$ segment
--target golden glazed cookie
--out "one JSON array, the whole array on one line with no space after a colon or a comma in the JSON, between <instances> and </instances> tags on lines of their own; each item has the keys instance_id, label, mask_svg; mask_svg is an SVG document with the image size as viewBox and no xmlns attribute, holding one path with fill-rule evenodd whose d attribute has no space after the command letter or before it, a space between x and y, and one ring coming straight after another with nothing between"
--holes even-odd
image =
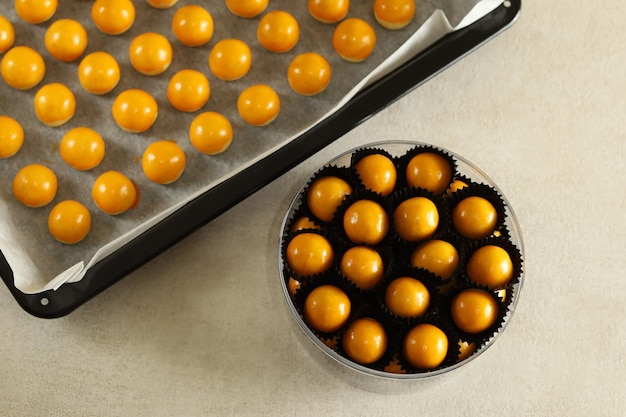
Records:
<instances>
[{"instance_id":1,"label":"golden glazed cookie","mask_svg":"<svg viewBox=\"0 0 626 417\"><path fill-rule=\"evenodd\" d=\"M71 200L65 200L56 205L51 211L48 218L48 228L51 235L57 240L62 243L69 244L76 244L83 240L89 233L91 226L91 216L89 211L84 205L77 201Z\"/></svg>"},{"instance_id":2,"label":"golden glazed cookie","mask_svg":"<svg viewBox=\"0 0 626 417\"><path fill-rule=\"evenodd\" d=\"M5 82L10 86L19 90L27 90L34 87L42 81L46 72L46 66L44 60L38 52L27 46L15 46L7 51L3 57L0 66L0 72Z\"/></svg>"},{"instance_id":3,"label":"golden glazed cookie","mask_svg":"<svg viewBox=\"0 0 626 417\"><path fill-rule=\"evenodd\" d=\"M92 6L91 13L92 20L98 29L104 33L111 35L119 35L129 30L134 23L136 15L136 11L132 0L95 0Z\"/></svg>"},{"instance_id":4,"label":"golden glazed cookie","mask_svg":"<svg viewBox=\"0 0 626 417\"><path fill-rule=\"evenodd\" d=\"M120 68L116 59L107 52L98 51L89 54L83 58L78 68L78 78L81 85L85 90L92 94L97 95L107 94L116 87L120 79Z\"/></svg>"},{"instance_id":5,"label":"golden glazed cookie","mask_svg":"<svg viewBox=\"0 0 626 417\"><path fill-rule=\"evenodd\" d=\"M149 129L154 123L158 115L158 105L154 97L144 90L138 89L129 89L119 94L114 101L112 108L112 114L115 121L122 129L132 133L140 133Z\"/></svg>"},{"instance_id":6,"label":"golden glazed cookie","mask_svg":"<svg viewBox=\"0 0 626 417\"><path fill-rule=\"evenodd\" d=\"M265 11L268 5L269 1L267 0L225 0L226 5L230 12L239 17L246 18L251 18L255 17L259 15Z\"/></svg>"},{"instance_id":7,"label":"golden glazed cookie","mask_svg":"<svg viewBox=\"0 0 626 417\"><path fill-rule=\"evenodd\" d=\"M223 39L216 43L210 52L208 60L209 67L213 75L221 80L228 81L236 80L246 75L250 70L252 63L252 57L250 48L246 43L238 39Z\"/></svg>"},{"instance_id":8,"label":"golden glazed cookie","mask_svg":"<svg viewBox=\"0 0 626 417\"><path fill-rule=\"evenodd\" d=\"M514 271L512 260L508 252L501 247L494 245L485 245L476 250L470 257L466 267L466 271L469 278L477 284L498 288L508 284L512 279Z\"/></svg>"},{"instance_id":9,"label":"golden glazed cookie","mask_svg":"<svg viewBox=\"0 0 626 417\"><path fill-rule=\"evenodd\" d=\"M350 62L360 62L366 60L371 55L375 48L376 44L376 35L374 29L365 20L358 18L349 18L342 21L335 29L332 39L332 44L334 49L341 58Z\"/></svg>"},{"instance_id":10,"label":"golden glazed cookie","mask_svg":"<svg viewBox=\"0 0 626 417\"><path fill-rule=\"evenodd\" d=\"M403 356L411 365L418 369L427 370L436 368L445 360L448 350L448 339L445 333L438 327L428 323L424 323L416 326L411 329L404 338L403 347Z\"/></svg>"},{"instance_id":11,"label":"golden glazed cookie","mask_svg":"<svg viewBox=\"0 0 626 417\"><path fill-rule=\"evenodd\" d=\"M332 221L335 212L346 196L352 192L352 189L348 182L341 178L334 176L326 176L317 179L310 187L307 193L307 203L309 208L314 215L321 220L327 222Z\"/></svg>"},{"instance_id":12,"label":"golden glazed cookie","mask_svg":"<svg viewBox=\"0 0 626 417\"><path fill-rule=\"evenodd\" d=\"M372 154L364 157L357 162L356 166L356 170L363 184L366 188L387 197L394 190L397 179L397 173L393 161L386 156L381 154Z\"/></svg>"},{"instance_id":13,"label":"golden glazed cookie","mask_svg":"<svg viewBox=\"0 0 626 417\"><path fill-rule=\"evenodd\" d=\"M375 0L373 6L373 11L375 18L380 25L385 28L391 30L396 30L401 29L408 25L413 20L415 13L415 0Z\"/></svg>"},{"instance_id":14,"label":"golden glazed cookie","mask_svg":"<svg viewBox=\"0 0 626 417\"><path fill-rule=\"evenodd\" d=\"M394 279L387 287L385 291L385 303L390 312L400 317L411 318L422 316L427 310L430 304L430 294L427 288L420 280L410 277L405 276Z\"/></svg>"},{"instance_id":15,"label":"golden glazed cookie","mask_svg":"<svg viewBox=\"0 0 626 417\"><path fill-rule=\"evenodd\" d=\"M395 229L399 237L408 241L417 241L428 238L434 234L439 224L439 214L436 205L429 199L425 197L413 197L402 202L394 211L394 223Z\"/></svg>"},{"instance_id":16,"label":"golden glazed cookie","mask_svg":"<svg viewBox=\"0 0 626 417\"><path fill-rule=\"evenodd\" d=\"M167 9L172 7L178 3L178 0L146 0L147 3L151 6L158 9Z\"/></svg>"},{"instance_id":17,"label":"golden glazed cookie","mask_svg":"<svg viewBox=\"0 0 626 417\"><path fill-rule=\"evenodd\" d=\"M21 148L24 142L24 131L20 123L11 117L0 115L0 159L8 158L16 154Z\"/></svg>"},{"instance_id":18,"label":"golden glazed cookie","mask_svg":"<svg viewBox=\"0 0 626 417\"><path fill-rule=\"evenodd\" d=\"M221 114L216 112L204 112L195 117L190 125L189 132L189 138L193 146L199 151L208 155L217 155L227 150L231 144L233 139L233 129L231 124L227 118Z\"/></svg>"},{"instance_id":19,"label":"golden glazed cookie","mask_svg":"<svg viewBox=\"0 0 626 417\"><path fill-rule=\"evenodd\" d=\"M308 0L308 11L315 19L323 23L332 24L336 23L344 19L348 14L350 6L350 0Z\"/></svg>"},{"instance_id":20,"label":"golden glazed cookie","mask_svg":"<svg viewBox=\"0 0 626 417\"><path fill-rule=\"evenodd\" d=\"M17 14L21 19L30 24L39 24L48 21L55 14L58 7L58 0L14 0L14 7Z\"/></svg>"},{"instance_id":21,"label":"golden glazed cookie","mask_svg":"<svg viewBox=\"0 0 626 417\"><path fill-rule=\"evenodd\" d=\"M77 59L82 55L86 48L88 43L87 33L81 23L73 19L59 19L50 25L46 32L44 40L46 49L52 56L61 61L67 62L71 62Z\"/></svg>"},{"instance_id":22,"label":"golden glazed cookie","mask_svg":"<svg viewBox=\"0 0 626 417\"><path fill-rule=\"evenodd\" d=\"M304 307L304 318L313 328L321 332L333 332L339 330L347 321L350 315L351 309L351 302L346 293L336 286L330 285L323 285L316 288L306 297Z\"/></svg>"},{"instance_id":23,"label":"golden glazed cookie","mask_svg":"<svg viewBox=\"0 0 626 417\"><path fill-rule=\"evenodd\" d=\"M242 91L239 96L237 102L237 107L240 117L247 123L253 126L257 126L261 127L269 124L275 120L280 111L280 98L274 89L268 85L264 84L257 84L249 87Z\"/></svg>"},{"instance_id":24,"label":"golden glazed cookie","mask_svg":"<svg viewBox=\"0 0 626 417\"><path fill-rule=\"evenodd\" d=\"M364 199L356 201L350 205L344 214L343 221L343 227L348 239L357 244L376 245L382 241L386 236L389 229L389 220L387 214L382 206L376 202Z\"/></svg>"},{"instance_id":25,"label":"golden glazed cookie","mask_svg":"<svg viewBox=\"0 0 626 417\"><path fill-rule=\"evenodd\" d=\"M135 37L131 42L129 48L129 56L132 66L139 72L145 75L152 76L163 73L171 65L173 54L173 50L170 43L166 37L156 32L146 32Z\"/></svg>"},{"instance_id":26,"label":"golden glazed cookie","mask_svg":"<svg viewBox=\"0 0 626 417\"><path fill-rule=\"evenodd\" d=\"M297 274L301 276L309 276L318 274L324 272L330 268L334 259L334 251L329 241L321 235L314 233L302 233L293 237L286 249L286 260L291 269Z\"/></svg>"},{"instance_id":27,"label":"golden glazed cookie","mask_svg":"<svg viewBox=\"0 0 626 417\"><path fill-rule=\"evenodd\" d=\"M347 250L342 256L340 263L340 269L341 273L358 287L362 289L369 289L375 286L382 280L384 272L384 267L383 260L380 254L372 248L365 246L356 246Z\"/></svg>"},{"instance_id":28,"label":"golden glazed cookie","mask_svg":"<svg viewBox=\"0 0 626 417\"><path fill-rule=\"evenodd\" d=\"M174 74L171 78L169 82L166 94L168 100L174 108L182 112L195 112L205 105L208 101L210 97L210 85L206 76L199 71L191 69L183 69Z\"/></svg>"},{"instance_id":29,"label":"golden glazed cookie","mask_svg":"<svg viewBox=\"0 0 626 417\"><path fill-rule=\"evenodd\" d=\"M209 11L203 7L196 5L186 5L177 10L172 19L171 27L174 34L179 41L183 44L190 47L195 47L203 45L210 41L214 32L214 23L213 18Z\"/></svg>"},{"instance_id":30,"label":"golden glazed cookie","mask_svg":"<svg viewBox=\"0 0 626 417\"><path fill-rule=\"evenodd\" d=\"M143 171L147 178L156 183L161 184L169 184L179 179L185 169L186 163L186 157L184 152L179 145L173 141L161 140L152 143L145 149L141 162Z\"/></svg>"},{"instance_id":31,"label":"golden glazed cookie","mask_svg":"<svg viewBox=\"0 0 626 417\"><path fill-rule=\"evenodd\" d=\"M288 68L287 73L288 82L291 88L298 93L305 96L310 96L319 94L324 91L330 82L332 74L332 70L328 61L320 54L313 52L308 52L296 56L291 62Z\"/></svg>"},{"instance_id":32,"label":"golden glazed cookie","mask_svg":"<svg viewBox=\"0 0 626 417\"><path fill-rule=\"evenodd\" d=\"M59 148L60 154L63 160L69 165L78 170L89 170L98 166L104 158L105 154L105 143L101 135L96 131L87 127L76 127L67 132L62 139Z\"/></svg>"},{"instance_id":33,"label":"golden glazed cookie","mask_svg":"<svg viewBox=\"0 0 626 417\"><path fill-rule=\"evenodd\" d=\"M449 279L456 270L459 264L459 255L457 249L450 243L446 241L437 239L433 239L422 244L414 250L411 256L411 265L417 267L425 269L429 271L443 279Z\"/></svg>"},{"instance_id":34,"label":"golden glazed cookie","mask_svg":"<svg viewBox=\"0 0 626 417\"><path fill-rule=\"evenodd\" d=\"M342 337L342 346L347 355L356 362L364 365L373 363L379 360L384 354L387 349L388 343L388 338L385 330L382 324L375 319L366 317L358 319L351 323L346 330Z\"/></svg>"},{"instance_id":35,"label":"golden glazed cookie","mask_svg":"<svg viewBox=\"0 0 626 417\"><path fill-rule=\"evenodd\" d=\"M260 44L266 49L271 52L278 53L284 53L290 51L298 42L300 35L300 30L298 22L290 13L280 10L275 10L264 15L259 22L257 29L257 38Z\"/></svg>"},{"instance_id":36,"label":"golden glazed cookie","mask_svg":"<svg viewBox=\"0 0 626 417\"><path fill-rule=\"evenodd\" d=\"M453 320L458 328L467 333L479 333L487 330L496 322L498 315L498 306L493 296L481 289L468 289L460 292L452 301L451 310Z\"/></svg>"},{"instance_id":37,"label":"golden glazed cookie","mask_svg":"<svg viewBox=\"0 0 626 417\"><path fill-rule=\"evenodd\" d=\"M0 54L4 53L12 47L14 43L15 39L15 31L13 26L11 22L3 16L0 15Z\"/></svg>"},{"instance_id":38,"label":"golden glazed cookie","mask_svg":"<svg viewBox=\"0 0 626 417\"><path fill-rule=\"evenodd\" d=\"M406 178L409 186L417 188L422 188L437 194L443 193L449 186L452 180L452 168L446 158L434 152L423 152L413 157L409 162L406 169Z\"/></svg>"},{"instance_id":39,"label":"golden glazed cookie","mask_svg":"<svg viewBox=\"0 0 626 417\"><path fill-rule=\"evenodd\" d=\"M107 214L112 215L119 215L137 206L139 199L139 193L135 184L126 176L120 172L116 171L106 171L97 178L92 187L92 197L94 202L98 208Z\"/></svg>"},{"instance_id":40,"label":"golden glazed cookie","mask_svg":"<svg viewBox=\"0 0 626 417\"><path fill-rule=\"evenodd\" d=\"M74 116L76 108L76 100L72 91L65 85L61 83L51 83L45 85L38 90L34 98L34 105L35 113L38 119L47 126L56 127L63 125L67 122Z\"/></svg>"},{"instance_id":41,"label":"golden glazed cookie","mask_svg":"<svg viewBox=\"0 0 626 417\"><path fill-rule=\"evenodd\" d=\"M455 229L461 235L470 239L479 239L488 236L493 233L497 223L498 217L497 211L490 201L480 196L471 196L463 199L455 206L452 212L452 222Z\"/></svg>"},{"instance_id":42,"label":"golden glazed cookie","mask_svg":"<svg viewBox=\"0 0 626 417\"><path fill-rule=\"evenodd\" d=\"M19 170L13 180L12 189L14 195L16 199L26 206L35 208L42 207L48 204L55 198L58 187L58 181L55 173L49 168L43 165L34 163L26 166Z\"/></svg>"}]
</instances>

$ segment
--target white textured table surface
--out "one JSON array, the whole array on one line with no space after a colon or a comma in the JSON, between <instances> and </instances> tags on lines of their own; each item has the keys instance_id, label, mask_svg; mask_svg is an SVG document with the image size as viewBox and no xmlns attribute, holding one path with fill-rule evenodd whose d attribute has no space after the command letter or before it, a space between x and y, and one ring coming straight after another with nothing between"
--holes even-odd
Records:
<instances>
[{"instance_id":1,"label":"white textured table surface","mask_svg":"<svg viewBox=\"0 0 626 417\"><path fill-rule=\"evenodd\" d=\"M5 287L0 287L0 416L259 416L302 415L353 416L412 415L621 416L626 413L626 289L624 252L626 237L626 194L624 190L626 143L623 118L626 113L626 36L623 30L626 3L618 1L579 2L527 0L520 20L508 31L379 114L66 317L50 321L33 318L21 310ZM428 141L462 155L484 170L506 194L522 226L526 252L526 283L515 317L498 342L481 357L444 378L435 379L412 390L391 394L372 393L356 388L321 365L302 348L284 307L276 263L279 225L291 199L312 171L337 154L364 143L389 139Z\"/></svg>"}]
</instances>

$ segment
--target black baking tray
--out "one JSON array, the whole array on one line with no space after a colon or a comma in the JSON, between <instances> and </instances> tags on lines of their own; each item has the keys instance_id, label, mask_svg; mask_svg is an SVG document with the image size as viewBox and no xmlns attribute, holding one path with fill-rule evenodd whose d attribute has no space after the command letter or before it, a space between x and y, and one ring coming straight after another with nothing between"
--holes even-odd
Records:
<instances>
[{"instance_id":1,"label":"black baking tray","mask_svg":"<svg viewBox=\"0 0 626 417\"><path fill-rule=\"evenodd\" d=\"M447 35L409 60L401 66L361 91L342 107L326 119L248 168L232 176L188 203L172 214L89 269L79 282L62 284L58 289L34 293L24 293L15 286L13 271L0 250L0 275L19 305L31 315L42 318L58 318L68 314L156 256L314 154L378 112L428 80L512 25L517 19L521 10L521 0L508 0L491 12L471 25Z\"/></svg>"}]
</instances>

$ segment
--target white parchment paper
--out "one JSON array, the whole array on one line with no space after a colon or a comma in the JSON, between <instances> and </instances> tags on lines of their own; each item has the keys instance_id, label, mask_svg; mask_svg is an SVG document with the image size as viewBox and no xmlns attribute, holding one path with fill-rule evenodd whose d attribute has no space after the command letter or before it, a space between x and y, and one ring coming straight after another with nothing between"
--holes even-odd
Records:
<instances>
[{"instance_id":1,"label":"white parchment paper","mask_svg":"<svg viewBox=\"0 0 626 417\"><path fill-rule=\"evenodd\" d=\"M186 202L267 155L334 112L369 83L395 68L446 34L471 24L501 4L502 0L445 0L417 1L417 15L410 25L399 31L387 31L376 24L371 11L373 1L352 1L349 17L360 17L370 22L377 33L377 46L371 57L362 63L349 63L340 59L332 49L331 38L335 26L318 23L308 14L305 1L271 0L267 11L281 9L291 13L299 20L301 35L298 45L286 54L273 54L266 51L256 41L256 29L259 19L241 19L230 14L222 1L179 1L176 7L164 10L153 9L144 1L135 1L137 17L132 29L120 36L110 36L100 33L90 18L91 1L67 1L61 1L52 21L38 25L27 24L16 16L11 2L0 2L0 13L13 23L16 33L16 45L27 45L39 51L46 61L46 76L40 85L28 91L16 91L0 80L0 113L15 118L24 126L25 144L17 155L0 161L0 248L13 270L16 287L26 293L35 293L80 280L88 268L176 210ZM44 35L51 22L61 18L73 18L81 22L88 32L89 44L85 54L103 49L117 57L121 67L122 77L117 87L106 96L92 96L80 87L77 77L78 60L72 63L57 62L44 48ZM91 186L99 174L112 169L122 171L138 185L141 195L140 206L121 215L109 216L99 211L90 198ZM111 118L111 105L117 94L129 88L141 88L152 93L159 103L159 115L153 127L140 135L123 132ZM93 171L79 172L65 165L58 154L58 145L66 132L77 126L88 126L98 130L105 140L107 151L103 163ZM27 208L13 198L11 182L19 169L30 163L41 163L53 169L59 178L59 189L55 200L47 207L36 209ZM154 184L145 178L138 162L146 147L152 142L161 139L175 139L187 155L187 166L179 181L166 186ZM319 52L327 58L333 70L331 84L324 93L310 98L293 93L286 80L286 69L296 55L309 51ZM169 39L174 49L173 61L167 72L154 77L142 76L131 67L128 57L128 45L135 36L146 31L160 32ZM47 232L48 213L55 204L66 199L75 199L86 205L92 214L92 229L87 238L77 245L65 245L55 241ZM234 142L225 153L214 156L202 155L188 141L188 127L195 116L202 111L219 111L231 121L234 131ZM201 70L210 79L211 99L196 113L182 113L173 109L166 99L165 92L170 77L183 67ZM66 124L57 128L46 127L35 118L32 102L37 89L49 82L62 82L73 90L78 104L75 116ZM249 74L237 81L223 82L212 76L206 63L211 48L219 39L238 38L247 42L252 50L252 67ZM262 128L247 126L239 117L236 110L237 95L245 88L256 83L270 84L281 97L281 112L273 124ZM176 9L187 4L203 5L212 14L215 24L215 35L207 45L194 48L185 47L176 40L170 29L171 19Z\"/></svg>"}]
</instances>

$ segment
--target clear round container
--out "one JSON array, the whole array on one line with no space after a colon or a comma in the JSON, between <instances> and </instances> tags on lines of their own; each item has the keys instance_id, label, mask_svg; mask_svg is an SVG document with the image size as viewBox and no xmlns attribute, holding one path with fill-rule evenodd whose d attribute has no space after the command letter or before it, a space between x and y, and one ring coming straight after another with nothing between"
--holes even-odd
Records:
<instances>
[{"instance_id":1,"label":"clear round container","mask_svg":"<svg viewBox=\"0 0 626 417\"><path fill-rule=\"evenodd\" d=\"M397 390L398 386L411 386L410 381L418 382L448 373L474 360L491 347L506 328L511 319L520 296L524 280L524 250L521 229L513 210L504 195L494 182L481 170L473 164L455 153L426 143L407 141L386 141L367 144L341 154L319 169L330 166L349 167L354 153L364 149L383 150L393 157L401 157L415 147L428 146L444 152L455 160L457 176L464 176L473 182L486 184L498 192L504 204L505 218L504 225L509 233L508 240L519 250L521 266L517 281L510 285L512 289L507 311L496 334L489 339L467 358L446 367L429 371L413 373L393 373L371 368L357 363L326 345L305 322L295 305L287 284L288 277L285 276L285 262L283 255L284 240L288 235L288 227L298 209L303 203L302 199L309 182L303 184L292 201L281 224L278 252L278 261L280 280L286 304L295 325L294 329L307 350L314 358L319 360L335 374L341 374L343 379L347 377L352 384L371 391L384 392ZM398 178L402 175L398 171Z\"/></svg>"}]
</instances>

